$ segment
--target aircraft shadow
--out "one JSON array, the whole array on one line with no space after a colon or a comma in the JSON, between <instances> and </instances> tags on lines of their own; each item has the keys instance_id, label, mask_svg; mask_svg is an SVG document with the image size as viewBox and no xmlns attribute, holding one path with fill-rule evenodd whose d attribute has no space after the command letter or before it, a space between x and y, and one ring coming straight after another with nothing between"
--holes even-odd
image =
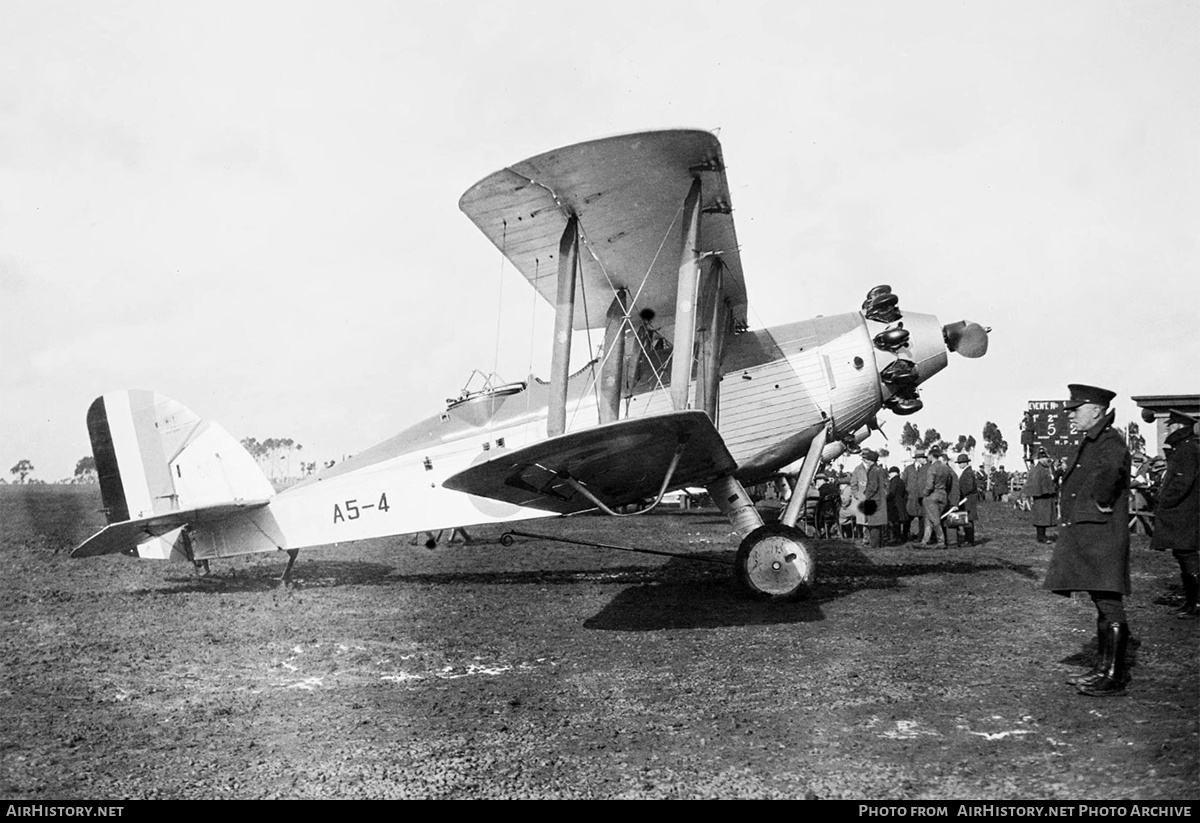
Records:
<instances>
[{"instance_id":1,"label":"aircraft shadow","mask_svg":"<svg viewBox=\"0 0 1200 823\"><path fill-rule=\"evenodd\" d=\"M710 628L739 625L766 625L817 622L825 619L821 605L859 591L896 589L903 578L934 574L968 575L990 570L1005 569L1030 578L1037 577L1032 569L1004 562L990 556L967 555L951 562L906 562L886 565L871 557L858 547L841 541L824 541L813 547L817 565L817 582L808 599L793 601L775 601L754 599L741 590L730 574L705 580L671 580L671 572L684 560L672 560L659 571L659 581L629 588L621 592L599 613L583 623L586 628L619 631L639 631L686 628Z\"/></svg>"},{"instance_id":2,"label":"aircraft shadow","mask_svg":"<svg viewBox=\"0 0 1200 823\"><path fill-rule=\"evenodd\" d=\"M182 574L164 578L164 587L137 589L134 594L218 593L227 594L275 591L282 588L281 578L285 565L281 563L276 566L260 565L247 568L216 568L208 575ZM394 567L386 564L360 561L310 561L296 567L289 588L301 589L356 585L388 585L395 581Z\"/></svg>"},{"instance_id":3,"label":"aircraft shadow","mask_svg":"<svg viewBox=\"0 0 1200 823\"><path fill-rule=\"evenodd\" d=\"M817 564L817 583L808 599L793 601L758 600L744 593L734 578L730 551L684 553L659 566L580 564L565 568L400 573L393 565L374 562L311 559L297 563L289 589L294 591L345 586L378 586L431 585L452 587L477 585L546 586L589 584L621 587L609 603L582 624L589 630L632 631L805 623L825 620L822 604L864 590L898 588L904 578L932 574L968 575L1001 568L1031 580L1039 577L1031 567L978 553L978 548L953 549L962 556L938 561L884 563L861 547L845 541L829 540L811 544ZM215 571L207 576L184 574L166 578L164 587L143 589L134 593L254 593L280 590L283 565L264 565Z\"/></svg>"},{"instance_id":4,"label":"aircraft shadow","mask_svg":"<svg viewBox=\"0 0 1200 823\"><path fill-rule=\"evenodd\" d=\"M505 570L470 572L457 571L414 573L400 573L392 565L362 561L309 560L297 563L288 588L296 590L350 586L396 586L408 584L450 586L481 585L570 585L584 582L603 585L632 585L657 583L663 576L663 569L659 567L631 566L580 567L548 570ZM195 593L217 592L222 594L273 591L282 587L281 577L284 566L281 562L278 567L260 566L244 569L215 569L208 575L182 574L164 578L164 587L135 589L134 594ZM731 575L731 567L712 566L716 573L704 569L709 575L724 578ZM697 579L697 572L688 568L693 564L683 563L690 579Z\"/></svg>"}]
</instances>

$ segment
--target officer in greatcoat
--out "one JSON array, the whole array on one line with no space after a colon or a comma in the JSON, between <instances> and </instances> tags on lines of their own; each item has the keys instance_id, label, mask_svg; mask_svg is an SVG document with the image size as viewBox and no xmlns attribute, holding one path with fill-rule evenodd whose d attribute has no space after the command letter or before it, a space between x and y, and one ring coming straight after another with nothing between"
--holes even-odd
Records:
<instances>
[{"instance_id":1,"label":"officer in greatcoat","mask_svg":"<svg viewBox=\"0 0 1200 823\"><path fill-rule=\"evenodd\" d=\"M1195 618L1200 615L1198 596L1200 592L1200 493L1200 449L1193 419L1187 415L1173 409L1167 423L1168 434L1163 445L1169 449L1166 467L1159 490L1151 548L1160 551L1171 550L1179 563L1185 596L1184 606L1175 614L1181 619Z\"/></svg>"},{"instance_id":2,"label":"officer in greatcoat","mask_svg":"<svg viewBox=\"0 0 1200 823\"><path fill-rule=\"evenodd\" d=\"M1037 543L1047 543L1047 528L1055 525L1055 503L1057 496L1057 488L1050 465L1050 460L1045 448L1040 448L1036 460L1022 489L1022 494L1031 500L1031 508L1033 524L1035 526Z\"/></svg>"},{"instance_id":3,"label":"officer in greatcoat","mask_svg":"<svg viewBox=\"0 0 1200 823\"><path fill-rule=\"evenodd\" d=\"M1131 592L1128 511L1131 456L1125 442L1113 427L1115 412L1108 409L1115 392L1094 386L1070 384L1070 400L1065 404L1075 429L1083 434L1078 449L1064 476L1060 498L1060 529L1043 586L1059 595L1069 596L1076 591L1087 591L1096 607L1098 657L1091 671L1069 680L1082 695L1107 696L1123 694L1127 681L1126 653L1130 631L1122 597Z\"/></svg>"}]
</instances>

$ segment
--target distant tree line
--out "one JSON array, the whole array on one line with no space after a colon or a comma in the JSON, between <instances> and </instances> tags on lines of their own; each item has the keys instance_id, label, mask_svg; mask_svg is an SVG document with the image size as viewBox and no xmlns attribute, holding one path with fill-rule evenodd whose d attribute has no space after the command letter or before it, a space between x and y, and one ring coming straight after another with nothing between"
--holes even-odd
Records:
<instances>
[{"instance_id":1,"label":"distant tree line","mask_svg":"<svg viewBox=\"0 0 1200 823\"><path fill-rule=\"evenodd\" d=\"M31 461L27 459L21 459L10 469L10 473L15 477L14 483L25 484L29 475L35 471L35 467Z\"/></svg>"},{"instance_id":2,"label":"distant tree line","mask_svg":"<svg viewBox=\"0 0 1200 823\"><path fill-rule=\"evenodd\" d=\"M268 478L272 480L281 480L307 476L315 472L317 463L298 460L298 453L303 451L303 446L290 438L267 438L261 442L253 437L247 437L239 442L255 460ZM298 474L293 474L292 467L295 459Z\"/></svg>"},{"instance_id":3,"label":"distant tree line","mask_svg":"<svg viewBox=\"0 0 1200 823\"><path fill-rule=\"evenodd\" d=\"M979 443L973 435L958 435L957 441L953 444L943 438L938 430L931 428L922 433L914 423L906 422L901 433L900 444L912 453L918 449L927 451L935 446L944 452L952 452L956 454L965 454L973 458ZM988 421L983 428L982 433L985 452L1001 458L1007 453L1008 443L1004 439L999 428L994 422Z\"/></svg>"}]
</instances>

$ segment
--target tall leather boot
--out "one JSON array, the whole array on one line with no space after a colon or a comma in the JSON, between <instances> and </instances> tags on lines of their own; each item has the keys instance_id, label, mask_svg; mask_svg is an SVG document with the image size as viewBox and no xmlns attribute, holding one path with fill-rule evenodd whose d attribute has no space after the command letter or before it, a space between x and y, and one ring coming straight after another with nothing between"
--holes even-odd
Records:
<instances>
[{"instance_id":1,"label":"tall leather boot","mask_svg":"<svg viewBox=\"0 0 1200 823\"><path fill-rule=\"evenodd\" d=\"M1046 527L1040 526L1036 526L1036 539L1038 543L1043 543L1047 542L1046 531Z\"/></svg>"},{"instance_id":2,"label":"tall leather boot","mask_svg":"<svg viewBox=\"0 0 1200 823\"><path fill-rule=\"evenodd\" d=\"M1200 579L1197 575L1186 572L1181 572L1185 596L1185 603L1174 615L1180 619L1190 619L1200 617L1200 604L1198 604L1198 595L1200 595Z\"/></svg>"},{"instance_id":3,"label":"tall leather boot","mask_svg":"<svg viewBox=\"0 0 1200 823\"><path fill-rule=\"evenodd\" d=\"M1129 637L1129 629L1127 623L1109 623L1105 628L1108 638L1108 644L1105 651L1104 670L1102 676L1097 680L1078 686L1078 693L1088 696L1120 696L1125 694L1125 688L1128 678L1126 671L1126 654Z\"/></svg>"},{"instance_id":4,"label":"tall leather boot","mask_svg":"<svg viewBox=\"0 0 1200 823\"><path fill-rule=\"evenodd\" d=\"M1109 641L1109 635L1106 630L1107 625L1101 618L1097 617L1096 624L1097 654L1090 669L1080 674L1067 678L1065 682L1071 685L1080 686L1098 680L1103 676L1105 668L1106 651Z\"/></svg>"},{"instance_id":5,"label":"tall leather boot","mask_svg":"<svg viewBox=\"0 0 1200 823\"><path fill-rule=\"evenodd\" d=\"M973 523L969 523L966 527L966 534L967 544L970 546L975 546L975 528Z\"/></svg>"}]
</instances>

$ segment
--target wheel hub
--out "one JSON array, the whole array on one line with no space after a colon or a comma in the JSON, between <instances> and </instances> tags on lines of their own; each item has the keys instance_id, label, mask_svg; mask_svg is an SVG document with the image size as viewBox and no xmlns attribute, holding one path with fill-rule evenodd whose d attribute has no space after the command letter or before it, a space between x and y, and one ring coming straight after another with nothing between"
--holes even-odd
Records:
<instances>
[{"instance_id":1,"label":"wheel hub","mask_svg":"<svg viewBox=\"0 0 1200 823\"><path fill-rule=\"evenodd\" d=\"M814 565L800 539L803 535L796 529L776 524L772 524L756 530L744 540L739 550L737 562L739 579L754 594L771 598L788 598L806 592L814 578Z\"/></svg>"}]
</instances>

